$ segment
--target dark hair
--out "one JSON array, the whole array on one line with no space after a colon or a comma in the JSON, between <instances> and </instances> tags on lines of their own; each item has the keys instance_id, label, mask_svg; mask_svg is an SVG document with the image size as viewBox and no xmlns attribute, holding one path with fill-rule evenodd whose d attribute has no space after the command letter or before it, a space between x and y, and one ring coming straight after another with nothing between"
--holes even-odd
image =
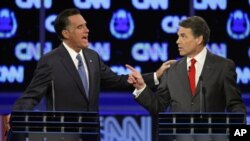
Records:
<instances>
[{"instance_id":1,"label":"dark hair","mask_svg":"<svg viewBox=\"0 0 250 141\"><path fill-rule=\"evenodd\" d=\"M60 39L64 39L63 35L62 34L62 30L65 30L68 25L69 25L69 21L68 17L71 16L75 15L80 14L80 11L77 9L71 8L73 9L67 9L58 14L58 15L55 20L54 24L54 28L56 33Z\"/></svg>"},{"instance_id":2,"label":"dark hair","mask_svg":"<svg viewBox=\"0 0 250 141\"><path fill-rule=\"evenodd\" d=\"M195 36L193 37L198 37L202 35L203 37L203 42L202 42L204 46L209 42L210 34L210 29L207 24L205 20L201 17L197 16L191 16L193 17L188 17L188 18L184 20L179 23L179 26L186 28L191 28L192 34Z\"/></svg>"}]
</instances>

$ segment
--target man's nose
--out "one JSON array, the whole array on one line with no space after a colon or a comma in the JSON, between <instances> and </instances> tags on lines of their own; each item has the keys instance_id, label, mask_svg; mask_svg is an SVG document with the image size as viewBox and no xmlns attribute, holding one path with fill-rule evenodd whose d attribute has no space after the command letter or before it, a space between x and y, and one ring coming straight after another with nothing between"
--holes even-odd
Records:
<instances>
[{"instance_id":1,"label":"man's nose","mask_svg":"<svg viewBox=\"0 0 250 141\"><path fill-rule=\"evenodd\" d=\"M89 33L89 29L86 27L84 31L88 33Z\"/></svg>"},{"instance_id":2,"label":"man's nose","mask_svg":"<svg viewBox=\"0 0 250 141\"><path fill-rule=\"evenodd\" d=\"M179 41L179 37L176 41L176 45L177 44L181 43Z\"/></svg>"}]
</instances>

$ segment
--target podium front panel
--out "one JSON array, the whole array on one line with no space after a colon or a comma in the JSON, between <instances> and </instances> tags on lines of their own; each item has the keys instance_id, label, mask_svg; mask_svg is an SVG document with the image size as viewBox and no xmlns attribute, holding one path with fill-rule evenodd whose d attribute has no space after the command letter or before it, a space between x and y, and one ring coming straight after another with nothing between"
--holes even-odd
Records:
<instances>
[{"instance_id":1,"label":"podium front panel","mask_svg":"<svg viewBox=\"0 0 250 141\"><path fill-rule=\"evenodd\" d=\"M220 137L220 139L228 136L229 134L229 126L232 125L243 125L245 122L245 115L240 113L159 113L157 118L156 119L156 125L155 127L157 128L156 135L158 139L163 140L164 136L170 138L184 136L188 138L188 137L192 137L192 141L194 137L205 137L211 138Z\"/></svg>"},{"instance_id":2,"label":"podium front panel","mask_svg":"<svg viewBox=\"0 0 250 141\"><path fill-rule=\"evenodd\" d=\"M99 118L99 114L95 112L73 112L75 111L69 112L60 111L52 112L48 111L44 112L28 111L14 111L11 115L11 127L12 141L16 140L17 137L19 141L20 140L35 140L58 141L70 141L75 140L79 141L88 140L100 140L100 131Z\"/></svg>"}]
</instances>

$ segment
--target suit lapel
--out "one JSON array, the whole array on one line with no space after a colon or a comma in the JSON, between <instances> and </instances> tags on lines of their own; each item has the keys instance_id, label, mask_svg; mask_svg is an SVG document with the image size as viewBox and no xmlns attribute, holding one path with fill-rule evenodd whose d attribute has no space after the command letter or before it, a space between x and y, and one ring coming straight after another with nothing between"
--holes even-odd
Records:
<instances>
[{"instance_id":1,"label":"suit lapel","mask_svg":"<svg viewBox=\"0 0 250 141\"><path fill-rule=\"evenodd\" d=\"M181 70L180 68L179 71L180 69L179 77L180 75L180 79L184 89L186 89L183 91L188 92L185 94L188 94L191 98L191 90L189 84L188 76L187 67L186 57L182 59L180 63Z\"/></svg>"},{"instance_id":2,"label":"suit lapel","mask_svg":"<svg viewBox=\"0 0 250 141\"><path fill-rule=\"evenodd\" d=\"M203 81L203 85L204 84L210 80L211 79L209 79L212 74L212 71L214 67L214 59L213 54L212 54L208 51L207 53L205 62L203 68L201 75L201 76L204 78L202 79L207 81Z\"/></svg>"},{"instance_id":3,"label":"suit lapel","mask_svg":"<svg viewBox=\"0 0 250 141\"><path fill-rule=\"evenodd\" d=\"M87 99L80 77L76 68L69 54L63 45L62 44L59 48L61 49L61 52L60 53L62 58L61 62L62 60L62 63L66 69L72 77L76 83L78 87L83 94L86 99Z\"/></svg>"},{"instance_id":4,"label":"suit lapel","mask_svg":"<svg viewBox=\"0 0 250 141\"><path fill-rule=\"evenodd\" d=\"M203 79L203 85L202 83L203 87L207 84L206 83L211 79L209 79L212 74L213 66L214 62L213 64L214 61L213 56L208 50L206 57L203 68L201 74L201 75ZM200 81L199 79L199 81L196 88L195 96L198 95L199 95L200 89L200 84L201 86ZM207 81L204 81L205 80Z\"/></svg>"},{"instance_id":5,"label":"suit lapel","mask_svg":"<svg viewBox=\"0 0 250 141\"><path fill-rule=\"evenodd\" d=\"M83 53L86 63L88 69L89 83L89 98L90 100L93 96L93 91L92 93L93 89L93 84L94 86L93 82L94 78L93 79L94 75L94 70L93 72L94 68L94 63L92 57L90 53L89 54L87 49L85 49L84 48Z\"/></svg>"}]
</instances>

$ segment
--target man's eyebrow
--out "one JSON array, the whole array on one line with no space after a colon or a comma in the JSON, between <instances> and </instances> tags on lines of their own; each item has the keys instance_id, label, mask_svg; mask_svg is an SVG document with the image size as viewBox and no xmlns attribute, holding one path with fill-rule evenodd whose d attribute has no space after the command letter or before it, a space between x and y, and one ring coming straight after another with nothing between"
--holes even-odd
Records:
<instances>
[{"instance_id":1,"label":"man's eyebrow","mask_svg":"<svg viewBox=\"0 0 250 141\"><path fill-rule=\"evenodd\" d=\"M184 36L186 34L184 33L177 33L179 37L180 36Z\"/></svg>"}]
</instances>

